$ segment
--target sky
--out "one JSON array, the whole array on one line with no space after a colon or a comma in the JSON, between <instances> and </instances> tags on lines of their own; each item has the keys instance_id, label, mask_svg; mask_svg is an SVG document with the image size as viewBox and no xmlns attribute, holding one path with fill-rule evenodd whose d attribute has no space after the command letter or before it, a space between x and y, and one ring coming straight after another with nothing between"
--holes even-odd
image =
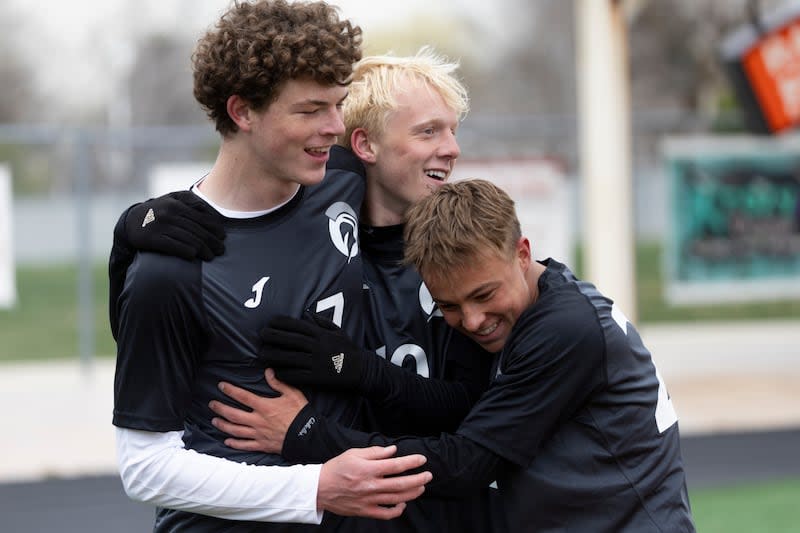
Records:
<instances>
[{"instance_id":1,"label":"sky","mask_svg":"<svg viewBox=\"0 0 800 533\"><path fill-rule=\"evenodd\" d=\"M229 0L39 0L4 0L7 6L2 13L11 10L15 25L22 26L20 45L28 63L33 66L39 86L48 94L55 95L77 104L108 94L115 69L124 69L132 57L131 40L134 36L157 31L175 31L198 36L216 21L221 13L231 4ZM368 38L371 29L400 24L412 15L424 14L433 18L444 17L455 8L488 15L492 3L482 0L330 0L340 7L342 14L360 25Z\"/></svg>"}]
</instances>

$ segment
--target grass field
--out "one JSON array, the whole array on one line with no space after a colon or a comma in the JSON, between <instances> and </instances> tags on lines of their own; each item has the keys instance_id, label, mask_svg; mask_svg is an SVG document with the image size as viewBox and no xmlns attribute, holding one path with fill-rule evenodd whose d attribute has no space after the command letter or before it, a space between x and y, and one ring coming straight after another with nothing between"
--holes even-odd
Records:
<instances>
[{"instance_id":1,"label":"grass field","mask_svg":"<svg viewBox=\"0 0 800 533\"><path fill-rule=\"evenodd\" d=\"M800 529L800 479L795 479L769 483L752 484L730 487L692 491L690 497L698 533L797 533Z\"/></svg>"}]
</instances>

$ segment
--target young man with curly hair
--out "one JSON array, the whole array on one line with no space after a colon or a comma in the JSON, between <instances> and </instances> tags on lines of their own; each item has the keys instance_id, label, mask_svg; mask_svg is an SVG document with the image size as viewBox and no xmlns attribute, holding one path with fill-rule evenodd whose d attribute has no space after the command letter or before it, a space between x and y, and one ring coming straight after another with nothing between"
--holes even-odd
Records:
<instances>
[{"instance_id":1,"label":"young man with curly hair","mask_svg":"<svg viewBox=\"0 0 800 533\"><path fill-rule=\"evenodd\" d=\"M412 57L370 56L356 63L349 95L344 103L345 135L340 142L350 150L335 150L335 161L352 160L348 166L366 178L366 194L359 233L359 247L363 257L367 318L363 353L350 353L341 373L329 377L337 382L332 385L367 397L376 423L368 429L394 434L436 435L443 431L453 431L488 384L490 359L480 347L445 324L418 273L403 262L403 221L406 209L448 180L460 151L454 133L469 107L466 89L455 75L458 65L426 47ZM493 510L497 491L486 485L466 500L423 498L410 502L402 517L380 528L393 531L448 531L469 532L504 531L502 520ZM222 402L211 402L211 408L221 416L214 424L235 437L225 442L233 448L259 450L259 425L270 425L270 420L260 417L258 401L243 402L254 411L248 414ZM309 321L285 319L282 325L290 330L269 329L261 359L267 364L277 364L281 350L273 345L278 337L323 334L328 330ZM409 371L436 384L423 395L406 395L394 373ZM302 365L308 360L292 355L280 372L293 372L300 379L294 383L320 386ZM170 208L170 196L146 202L132 209L139 217L150 207L167 215L179 211L179 203ZM128 238L144 237L143 231L128 224ZM227 382L223 393L236 394L246 390ZM177 253L173 244L154 248L165 253ZM162 228L171 235L179 228L174 224ZM191 237L202 243L202 233ZM225 415L241 423L230 424ZM209 246L220 245L210 238ZM186 247L196 246L187 240Z\"/></svg>"},{"instance_id":2,"label":"young man with curly hair","mask_svg":"<svg viewBox=\"0 0 800 533\"><path fill-rule=\"evenodd\" d=\"M400 515L407 501L421 494L429 473L387 478L424 463L422 456L392 458L392 447L353 451L321 465L291 465L277 454L240 451L224 446L225 435L211 424L210 401L227 401L217 386L220 381L235 383L266 396L276 394L265 382L263 365L259 363L259 329L267 318L279 313L297 316L308 310L326 314L353 337L362 337L361 262L356 241L359 208L363 195L363 182L331 163L331 149L344 131L341 109L355 61L360 59L361 32L327 4L264 0L253 3L236 2L198 43L193 59L195 95L223 138L212 170L192 187L192 193L210 207L227 232L226 249L215 261L206 263L146 252L134 256L118 298L111 302L112 327L118 346L113 423L117 428L117 447L122 481L130 497L158 505L154 531L306 531L321 521L327 530L350 530L371 524L323 512L388 519ZM321 412L347 426L361 427L365 400L353 395L319 392L312 395ZM143 228L158 221L159 214L149 211L140 222Z\"/></svg>"}]
</instances>

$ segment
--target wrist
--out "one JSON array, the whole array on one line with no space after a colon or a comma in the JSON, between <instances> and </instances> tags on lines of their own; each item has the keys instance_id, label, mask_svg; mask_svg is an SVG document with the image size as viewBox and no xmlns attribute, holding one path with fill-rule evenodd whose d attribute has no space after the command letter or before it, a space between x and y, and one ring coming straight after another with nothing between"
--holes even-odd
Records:
<instances>
[{"instance_id":1,"label":"wrist","mask_svg":"<svg viewBox=\"0 0 800 533\"><path fill-rule=\"evenodd\" d=\"M305 451L310 445L315 427L319 419L310 401L300 410L288 428L285 435L281 453L283 457L293 463L301 463L309 459Z\"/></svg>"}]
</instances>

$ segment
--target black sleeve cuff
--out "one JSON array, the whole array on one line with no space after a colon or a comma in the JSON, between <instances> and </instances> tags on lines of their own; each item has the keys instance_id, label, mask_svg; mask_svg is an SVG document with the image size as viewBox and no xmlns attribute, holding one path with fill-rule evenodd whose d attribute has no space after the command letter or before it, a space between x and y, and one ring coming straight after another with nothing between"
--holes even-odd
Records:
<instances>
[{"instance_id":1,"label":"black sleeve cuff","mask_svg":"<svg viewBox=\"0 0 800 533\"><path fill-rule=\"evenodd\" d=\"M329 455L325 450L326 447L321 445L318 429L323 420L320 416L316 414L311 403L307 403L299 412L289 427L285 436L281 454L284 458L293 463L307 463L324 462L338 454Z\"/></svg>"}]
</instances>

